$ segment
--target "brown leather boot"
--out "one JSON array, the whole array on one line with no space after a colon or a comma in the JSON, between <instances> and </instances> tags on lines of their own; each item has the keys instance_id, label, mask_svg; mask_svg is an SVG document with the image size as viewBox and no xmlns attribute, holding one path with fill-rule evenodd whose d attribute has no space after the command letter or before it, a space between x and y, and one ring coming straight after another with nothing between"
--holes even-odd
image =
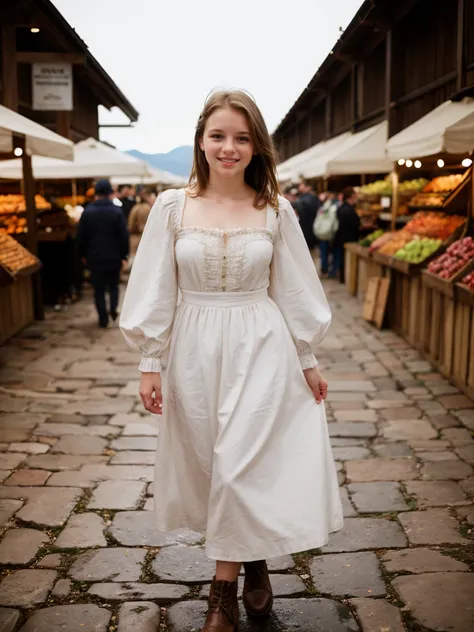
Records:
<instances>
[{"instance_id":1,"label":"brown leather boot","mask_svg":"<svg viewBox=\"0 0 474 632\"><path fill-rule=\"evenodd\" d=\"M272 608L273 602L273 593L268 572L267 565L265 560L250 562L244 563L245 577L243 592L243 604L248 614L252 616L265 616L269 614Z\"/></svg>"},{"instance_id":2,"label":"brown leather boot","mask_svg":"<svg viewBox=\"0 0 474 632\"><path fill-rule=\"evenodd\" d=\"M214 577L211 585L206 622L201 632L237 632L238 628L239 611L237 597L237 581L233 582L229 582L222 580L218 580Z\"/></svg>"}]
</instances>

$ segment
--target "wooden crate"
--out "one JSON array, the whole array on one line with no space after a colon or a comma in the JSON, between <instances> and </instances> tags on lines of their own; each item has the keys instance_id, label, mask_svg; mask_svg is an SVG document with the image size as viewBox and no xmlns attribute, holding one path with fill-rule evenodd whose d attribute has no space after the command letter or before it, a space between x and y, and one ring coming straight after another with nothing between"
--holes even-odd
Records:
<instances>
[{"instance_id":1,"label":"wooden crate","mask_svg":"<svg viewBox=\"0 0 474 632\"><path fill-rule=\"evenodd\" d=\"M352 296L356 296L358 291L358 263L360 255L359 245L354 243L347 243L345 246L345 284L348 291Z\"/></svg>"},{"instance_id":2,"label":"wooden crate","mask_svg":"<svg viewBox=\"0 0 474 632\"><path fill-rule=\"evenodd\" d=\"M445 283L446 287L439 285L430 273L423 271L422 276L422 319L423 323L420 334L421 350L425 358L431 362L445 377L450 378L452 374L454 341L455 309L454 291L449 291L449 287L454 288L453 284Z\"/></svg>"},{"instance_id":3,"label":"wooden crate","mask_svg":"<svg viewBox=\"0 0 474 632\"><path fill-rule=\"evenodd\" d=\"M472 397L474 394L473 356L474 352L474 294L465 286L458 283L455 287L454 328L454 341L452 367L452 380L460 390L462 390Z\"/></svg>"},{"instance_id":4,"label":"wooden crate","mask_svg":"<svg viewBox=\"0 0 474 632\"><path fill-rule=\"evenodd\" d=\"M0 345L10 338L16 333L34 321L33 295L31 277L29 276L19 276L14 283L0 287Z\"/></svg>"}]
</instances>

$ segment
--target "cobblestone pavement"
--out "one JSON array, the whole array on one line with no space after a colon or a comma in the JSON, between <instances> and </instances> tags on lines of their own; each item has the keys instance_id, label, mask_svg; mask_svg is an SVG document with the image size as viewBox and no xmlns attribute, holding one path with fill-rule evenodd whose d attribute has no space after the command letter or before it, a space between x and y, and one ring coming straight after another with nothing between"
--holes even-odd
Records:
<instances>
[{"instance_id":1,"label":"cobblestone pavement","mask_svg":"<svg viewBox=\"0 0 474 632\"><path fill-rule=\"evenodd\" d=\"M137 357L125 347L117 327L98 330L89 298L64 312L48 314L47 321L33 325L1 349L0 389L0 525L4 525L0 547L0 561L4 569L0 584L0 632L155 632L200 630L213 568L204 555L201 535L185 530L160 535L154 528L152 475L157 422L143 412L137 397ZM243 614L240 631L392 632L433 630L466 632L474 629L474 586L472 538L474 519L474 403L457 391L391 331L379 332L362 322L360 305L338 284L326 284L335 322L319 353L331 386L328 408L332 440L346 516L345 526L323 549L272 560L270 567L276 598L273 616L263 625L251 624Z\"/></svg>"}]
</instances>

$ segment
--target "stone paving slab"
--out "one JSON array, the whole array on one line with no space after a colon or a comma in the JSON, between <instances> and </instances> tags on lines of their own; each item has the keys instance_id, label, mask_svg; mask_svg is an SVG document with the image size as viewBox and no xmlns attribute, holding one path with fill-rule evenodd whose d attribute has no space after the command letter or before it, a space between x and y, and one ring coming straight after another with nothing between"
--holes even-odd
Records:
<instances>
[{"instance_id":1,"label":"stone paving slab","mask_svg":"<svg viewBox=\"0 0 474 632\"><path fill-rule=\"evenodd\" d=\"M403 624L399 609L387 601L383 599L356 598L350 600L350 604L356 609L357 615L362 627L363 632L405 632L405 628Z\"/></svg>"},{"instance_id":2,"label":"stone paving slab","mask_svg":"<svg viewBox=\"0 0 474 632\"><path fill-rule=\"evenodd\" d=\"M351 499L359 513L377 513L403 511L409 510L409 508L401 493L399 484L392 482L376 482L372 483L354 483L348 485L348 489L351 495Z\"/></svg>"},{"instance_id":3,"label":"stone paving slab","mask_svg":"<svg viewBox=\"0 0 474 632\"><path fill-rule=\"evenodd\" d=\"M160 608L152 602L142 601L144 602L138 602L124 603L120 608L118 616L119 618L117 632L157 632L160 624Z\"/></svg>"},{"instance_id":4,"label":"stone paving slab","mask_svg":"<svg viewBox=\"0 0 474 632\"><path fill-rule=\"evenodd\" d=\"M41 531L33 529L26 529L19 528L7 530L0 544L0 564L15 564L13 565L28 564L35 557L39 549L49 541L49 536Z\"/></svg>"},{"instance_id":5,"label":"stone paving slab","mask_svg":"<svg viewBox=\"0 0 474 632\"><path fill-rule=\"evenodd\" d=\"M325 555L315 558L311 565L311 572L315 588L321 593L326 594L344 596L385 596L386 588L383 581L377 557L374 552L364 552L333 555Z\"/></svg>"},{"instance_id":6,"label":"stone paving slab","mask_svg":"<svg viewBox=\"0 0 474 632\"><path fill-rule=\"evenodd\" d=\"M342 530L332 535L328 544L322 548L323 552L347 552L360 551L374 549L397 548L404 548L407 542L402 530L397 523L383 518L347 518L344 522L344 526Z\"/></svg>"},{"instance_id":7,"label":"stone paving slab","mask_svg":"<svg viewBox=\"0 0 474 632\"><path fill-rule=\"evenodd\" d=\"M386 552L382 557L386 570L390 572L408 572L416 574L430 572L440 572L469 571L468 565L455 559L447 554L444 554L439 551L426 548L414 548L405 550L391 551Z\"/></svg>"},{"instance_id":8,"label":"stone paving slab","mask_svg":"<svg viewBox=\"0 0 474 632\"><path fill-rule=\"evenodd\" d=\"M448 509L430 509L425 511L401 513L399 519L411 544L417 545L463 544L467 545L471 542L463 537L459 531L459 525L456 519L450 515Z\"/></svg>"},{"instance_id":9,"label":"stone paving slab","mask_svg":"<svg viewBox=\"0 0 474 632\"><path fill-rule=\"evenodd\" d=\"M99 546L106 546L107 542L104 535L106 524L102 518L96 514L92 513L82 513L71 516L66 525L55 542L55 546L59 548L85 548Z\"/></svg>"},{"instance_id":10,"label":"stone paving slab","mask_svg":"<svg viewBox=\"0 0 474 632\"><path fill-rule=\"evenodd\" d=\"M399 577L394 579L392 584L406 605L416 622L431 630L445 630L451 632L470 632L474 627L474 573L431 573Z\"/></svg>"},{"instance_id":11,"label":"stone paving slab","mask_svg":"<svg viewBox=\"0 0 474 632\"><path fill-rule=\"evenodd\" d=\"M142 566L145 561L146 553L145 549L133 548L110 547L110 548L95 549L81 554L76 560L69 570L69 575L73 580L94 582L98 581L135 582L139 581L142 571Z\"/></svg>"},{"instance_id":12,"label":"stone paving slab","mask_svg":"<svg viewBox=\"0 0 474 632\"><path fill-rule=\"evenodd\" d=\"M20 611L15 609L7 608L0 608L0 632L13 632L13 631L20 616Z\"/></svg>"},{"instance_id":13,"label":"stone paving slab","mask_svg":"<svg viewBox=\"0 0 474 632\"><path fill-rule=\"evenodd\" d=\"M39 525L52 526L61 526L66 520L82 494L82 490L73 488L51 488L41 487L37 488L19 487L0 487L0 497L5 498L27 499L26 503L16 514L18 517L27 522L33 522Z\"/></svg>"},{"instance_id":14,"label":"stone paving slab","mask_svg":"<svg viewBox=\"0 0 474 632\"><path fill-rule=\"evenodd\" d=\"M32 614L26 623L19 631L22 632L107 632L111 614L110 610L93 604L80 604L72 605L52 606L39 610Z\"/></svg>"},{"instance_id":15,"label":"stone paving slab","mask_svg":"<svg viewBox=\"0 0 474 632\"><path fill-rule=\"evenodd\" d=\"M161 604L168 604L184 597L188 592L188 587L175 584L155 583L157 584L132 582L120 583L110 583L105 582L92 585L88 591L90 595L97 596L110 601L151 600L155 601Z\"/></svg>"},{"instance_id":16,"label":"stone paving slab","mask_svg":"<svg viewBox=\"0 0 474 632\"><path fill-rule=\"evenodd\" d=\"M0 584L0 606L13 606L26 608L30 608L45 602L48 594L52 588L58 572L51 570L43 570L23 569L17 570L3 578Z\"/></svg>"}]
</instances>

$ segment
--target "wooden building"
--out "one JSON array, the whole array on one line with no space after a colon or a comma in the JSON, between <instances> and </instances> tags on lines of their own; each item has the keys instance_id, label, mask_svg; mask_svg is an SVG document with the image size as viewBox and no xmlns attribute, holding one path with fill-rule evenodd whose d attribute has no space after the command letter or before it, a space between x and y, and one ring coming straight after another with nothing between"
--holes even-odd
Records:
<instances>
[{"instance_id":1,"label":"wooden building","mask_svg":"<svg viewBox=\"0 0 474 632\"><path fill-rule=\"evenodd\" d=\"M111 78L92 55L84 42L56 8L49 0L15 0L15 2L0 2L0 103L13 110L76 142L91 137L99 138L98 105L108 108L117 107L129 118L131 123L138 119L138 113ZM52 63L65 62L73 63L73 109L69 111L54 111L34 110L32 106L32 64L36 62Z\"/></svg>"},{"instance_id":2,"label":"wooden building","mask_svg":"<svg viewBox=\"0 0 474 632\"><path fill-rule=\"evenodd\" d=\"M366 0L304 91L276 129L274 136L281 162L324 140L347 131L359 131L386 119L389 124L389 137L401 131L445 101L461 99L465 96L474 96L474 0L451 0L443 2L428 0Z\"/></svg>"}]
</instances>

